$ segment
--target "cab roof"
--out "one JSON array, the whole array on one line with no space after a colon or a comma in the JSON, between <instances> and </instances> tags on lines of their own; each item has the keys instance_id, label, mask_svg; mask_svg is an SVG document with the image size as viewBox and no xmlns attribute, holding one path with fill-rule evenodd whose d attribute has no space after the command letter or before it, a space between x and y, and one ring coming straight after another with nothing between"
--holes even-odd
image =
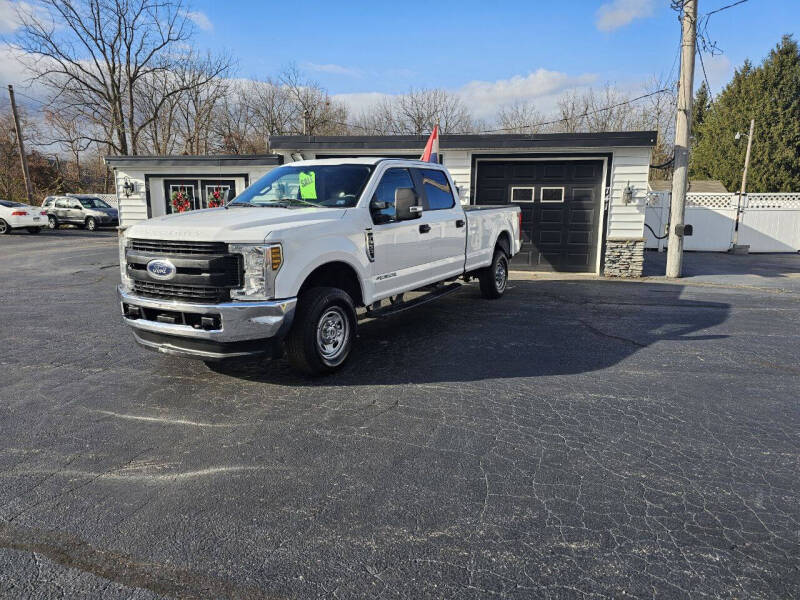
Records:
<instances>
[{"instance_id":1,"label":"cab roof","mask_svg":"<svg viewBox=\"0 0 800 600\"><path fill-rule=\"evenodd\" d=\"M443 166L436 163L427 162L415 159L388 157L335 157L337 158L314 159L290 162L285 163L283 166L314 166L356 164L370 165L373 166L383 162L387 162L410 163L416 166L443 169Z\"/></svg>"}]
</instances>

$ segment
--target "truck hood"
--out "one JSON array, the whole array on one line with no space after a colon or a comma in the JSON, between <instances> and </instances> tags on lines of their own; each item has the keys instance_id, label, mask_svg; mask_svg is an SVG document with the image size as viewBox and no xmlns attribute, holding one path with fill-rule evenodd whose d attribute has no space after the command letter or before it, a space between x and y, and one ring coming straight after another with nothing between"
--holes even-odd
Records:
<instances>
[{"instance_id":1,"label":"truck hood","mask_svg":"<svg viewBox=\"0 0 800 600\"><path fill-rule=\"evenodd\" d=\"M155 218L138 223L127 229L125 233L127 237L142 239L209 241L222 241L230 243L255 243L263 241L273 230L305 226L342 219L347 210L339 208L298 208L290 209L271 207L239 207L230 209L218 208L198 210Z\"/></svg>"}]
</instances>

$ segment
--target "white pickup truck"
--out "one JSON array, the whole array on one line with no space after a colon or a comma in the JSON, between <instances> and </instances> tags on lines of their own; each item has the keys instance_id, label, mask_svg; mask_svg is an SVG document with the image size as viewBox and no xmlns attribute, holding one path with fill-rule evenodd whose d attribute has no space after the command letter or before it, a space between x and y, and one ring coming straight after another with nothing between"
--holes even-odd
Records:
<instances>
[{"instance_id":1,"label":"white pickup truck","mask_svg":"<svg viewBox=\"0 0 800 600\"><path fill-rule=\"evenodd\" d=\"M478 278L483 297L500 298L507 287L509 259L521 249L519 207L461 207L449 172L440 165L420 161L382 158L345 158L294 162L272 170L223 207L169 215L135 224L120 235L121 284L118 289L123 316L141 345L160 352L211 361L262 354L286 354L293 367L308 374L330 373L343 365L351 351L359 317L380 317L441 296L461 286L456 280Z\"/></svg>"}]
</instances>

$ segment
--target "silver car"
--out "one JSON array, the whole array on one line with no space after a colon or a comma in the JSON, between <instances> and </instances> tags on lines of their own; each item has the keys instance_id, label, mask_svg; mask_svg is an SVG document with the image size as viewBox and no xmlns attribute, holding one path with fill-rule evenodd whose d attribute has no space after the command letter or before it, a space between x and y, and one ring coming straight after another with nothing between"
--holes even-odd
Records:
<instances>
[{"instance_id":1,"label":"silver car","mask_svg":"<svg viewBox=\"0 0 800 600\"><path fill-rule=\"evenodd\" d=\"M118 226L119 222L118 211L96 196L75 194L64 196L49 196L43 201L42 208L47 212L49 229L55 229L64 224L70 224L85 228L91 232L101 227Z\"/></svg>"}]
</instances>

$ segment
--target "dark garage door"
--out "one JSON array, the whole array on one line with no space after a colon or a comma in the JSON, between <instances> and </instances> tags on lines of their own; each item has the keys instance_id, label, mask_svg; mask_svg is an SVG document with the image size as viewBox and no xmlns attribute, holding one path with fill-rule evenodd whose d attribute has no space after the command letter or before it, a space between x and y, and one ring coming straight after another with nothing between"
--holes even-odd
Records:
<instances>
[{"instance_id":1,"label":"dark garage door","mask_svg":"<svg viewBox=\"0 0 800 600\"><path fill-rule=\"evenodd\" d=\"M563 160L541 161L517 160L479 160L477 166L475 199L477 204L517 204L522 210L523 251L511 262L516 266L529 266L533 269L582 272L594 272L596 268L598 236L602 219L603 160Z\"/></svg>"}]
</instances>

